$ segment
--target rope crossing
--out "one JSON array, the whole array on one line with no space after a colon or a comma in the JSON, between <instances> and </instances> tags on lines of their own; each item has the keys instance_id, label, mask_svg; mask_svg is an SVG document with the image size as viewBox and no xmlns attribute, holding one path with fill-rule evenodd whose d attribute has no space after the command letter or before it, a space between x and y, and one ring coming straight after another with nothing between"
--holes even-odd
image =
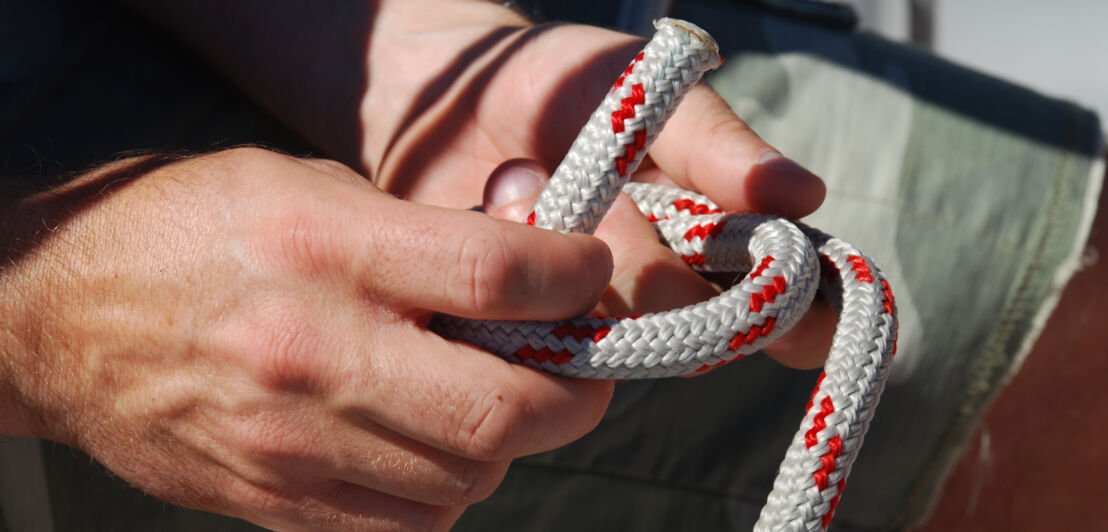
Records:
<instances>
[{"instance_id":1,"label":"rope crossing","mask_svg":"<svg viewBox=\"0 0 1108 532\"><path fill-rule=\"evenodd\" d=\"M797 432L788 449L755 530L821 530L828 526L886 381L895 351L896 329L895 305L891 289L875 265L850 244L808 227L771 216L725 212L705 196L680 189L627 182L686 91L698 82L705 72L723 63L714 40L697 26L668 18L655 22L657 33L626 69L580 133L537 202L526 223L563 232L593 232L620 191L627 192L654 225L660 239L698 271L750 272L728 290L705 302L675 310L648 315L604 318L583 317L560 322L471 320L439 314L431 327L442 336L475 344L510 361L571 377L618 379L656 378L701 372L744 357L774 342L801 318L821 285L840 317L831 350Z\"/></svg>"}]
</instances>

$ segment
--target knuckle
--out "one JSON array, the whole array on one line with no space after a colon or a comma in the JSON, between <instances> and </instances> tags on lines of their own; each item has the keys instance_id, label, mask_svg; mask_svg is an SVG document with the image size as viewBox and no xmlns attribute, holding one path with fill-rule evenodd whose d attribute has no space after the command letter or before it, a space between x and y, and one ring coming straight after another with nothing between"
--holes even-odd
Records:
<instances>
[{"instance_id":1,"label":"knuckle","mask_svg":"<svg viewBox=\"0 0 1108 532\"><path fill-rule=\"evenodd\" d=\"M753 133L749 126L736 117L730 116L724 116L716 119L715 123L710 123L706 131L707 133L706 138L727 138L737 136L744 136Z\"/></svg>"},{"instance_id":2,"label":"knuckle","mask_svg":"<svg viewBox=\"0 0 1108 532\"><path fill-rule=\"evenodd\" d=\"M272 464L287 464L289 460L300 460L319 452L313 438L304 431L297 428L295 424L278 415L258 414L243 420L238 426L235 438L239 453L249 458L263 469L269 469ZM259 475L265 478L267 484L282 484L279 480L268 475ZM274 475L280 476L280 470L273 470ZM253 480L262 480L260 477Z\"/></svg>"},{"instance_id":3,"label":"knuckle","mask_svg":"<svg viewBox=\"0 0 1108 532\"><path fill-rule=\"evenodd\" d=\"M451 505L470 505L484 500L492 494L502 481L507 470L506 462L488 462L468 461L457 483L457 489L453 497L447 503Z\"/></svg>"},{"instance_id":4,"label":"knuckle","mask_svg":"<svg viewBox=\"0 0 1108 532\"><path fill-rule=\"evenodd\" d=\"M273 489L260 487L245 481L239 481L226 488L221 495L229 502L231 506L246 509L248 514L263 515L270 519L278 515L287 515L296 511L296 504Z\"/></svg>"},{"instance_id":5,"label":"knuckle","mask_svg":"<svg viewBox=\"0 0 1108 532\"><path fill-rule=\"evenodd\" d=\"M478 461L488 462L510 458L514 458L512 445L518 434L526 425L526 421L530 416L528 402L517 393L502 389L493 389L478 400L460 417L454 436L457 448L464 457Z\"/></svg>"},{"instance_id":6,"label":"knuckle","mask_svg":"<svg viewBox=\"0 0 1108 532\"><path fill-rule=\"evenodd\" d=\"M519 285L523 278L525 268L512 252L508 237L504 230L498 228L484 233L467 235L459 248L459 255L453 274L446 276L448 285L446 288L455 300L464 302L475 309L489 309L511 304L512 295L519 292Z\"/></svg>"},{"instance_id":7,"label":"knuckle","mask_svg":"<svg viewBox=\"0 0 1108 532\"><path fill-rule=\"evenodd\" d=\"M335 236L338 232L329 229L318 213L298 205L290 205L260 225L258 231L262 255L281 268L311 276L315 276L329 271L333 265L342 263L336 257Z\"/></svg>"},{"instance_id":8,"label":"knuckle","mask_svg":"<svg viewBox=\"0 0 1108 532\"><path fill-rule=\"evenodd\" d=\"M303 311L291 309L291 304L278 303L262 310L261 325L246 333L252 335L250 356L254 360L256 375L261 383L276 389L309 393L318 390L323 386L326 373L326 357L318 355L322 352L323 338L312 319L301 315Z\"/></svg>"},{"instance_id":9,"label":"knuckle","mask_svg":"<svg viewBox=\"0 0 1108 532\"><path fill-rule=\"evenodd\" d=\"M337 530L410 531L439 530L450 530L437 525L435 514L442 508L395 497L342 481L329 481L330 486L323 486L309 497L312 501L302 514L306 516L311 530Z\"/></svg>"},{"instance_id":10,"label":"knuckle","mask_svg":"<svg viewBox=\"0 0 1108 532\"><path fill-rule=\"evenodd\" d=\"M426 492L429 496L426 502L437 505L453 506L460 505L468 505L479 501L491 494L490 484L493 489L499 482L489 467L494 463L463 459L442 477L438 475L432 480L434 487Z\"/></svg>"}]
</instances>

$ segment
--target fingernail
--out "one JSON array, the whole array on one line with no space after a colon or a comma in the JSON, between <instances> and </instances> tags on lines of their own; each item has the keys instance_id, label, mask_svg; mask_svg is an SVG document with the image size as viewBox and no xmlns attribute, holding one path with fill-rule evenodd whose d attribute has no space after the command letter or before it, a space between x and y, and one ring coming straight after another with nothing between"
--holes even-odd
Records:
<instances>
[{"instance_id":1,"label":"fingernail","mask_svg":"<svg viewBox=\"0 0 1108 532\"><path fill-rule=\"evenodd\" d=\"M763 167L779 177L789 179L793 184L801 186L805 185L805 182L813 182L817 181L822 183L822 179L804 167L776 151L770 151L763 154L759 159L757 164Z\"/></svg>"},{"instance_id":2,"label":"fingernail","mask_svg":"<svg viewBox=\"0 0 1108 532\"><path fill-rule=\"evenodd\" d=\"M766 151L759 159L757 164L767 167L778 173L803 173L815 176L807 169L776 151Z\"/></svg>"},{"instance_id":3,"label":"fingernail","mask_svg":"<svg viewBox=\"0 0 1108 532\"><path fill-rule=\"evenodd\" d=\"M752 172L748 190L748 194L755 207L767 212L793 217L799 217L813 212L822 202L826 193L826 186L821 178L799 164L776 151L769 151L762 154L756 166L762 170Z\"/></svg>"},{"instance_id":4,"label":"fingernail","mask_svg":"<svg viewBox=\"0 0 1108 532\"><path fill-rule=\"evenodd\" d=\"M489 208L504 205L533 194L545 185L545 176L531 169L524 167L513 167L505 170L491 177L486 198L486 207Z\"/></svg>"}]
</instances>

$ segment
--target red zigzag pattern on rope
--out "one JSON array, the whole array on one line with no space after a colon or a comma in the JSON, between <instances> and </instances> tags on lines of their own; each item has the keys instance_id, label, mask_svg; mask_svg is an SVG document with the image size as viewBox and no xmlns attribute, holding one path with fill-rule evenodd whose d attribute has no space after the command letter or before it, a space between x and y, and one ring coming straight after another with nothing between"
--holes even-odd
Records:
<instances>
[{"instance_id":1,"label":"red zigzag pattern on rope","mask_svg":"<svg viewBox=\"0 0 1108 532\"><path fill-rule=\"evenodd\" d=\"M645 90L643 85L639 83L632 86L630 96L621 99L621 108L611 114L612 131L617 134L625 132L625 121L635 117L635 106L645 104ZM615 159L618 174L621 178L626 175L630 165L635 159L639 152L645 148L647 140L647 135L645 129L641 129L634 132L634 137L632 141L624 144L624 153L619 157ZM633 72L634 66L645 57L641 51L628 66L613 86L612 92L621 88L626 78ZM535 214L533 210L528 216L525 224L535 226Z\"/></svg>"},{"instance_id":2,"label":"red zigzag pattern on rope","mask_svg":"<svg viewBox=\"0 0 1108 532\"><path fill-rule=\"evenodd\" d=\"M587 338L591 339L596 344L610 333L611 328L606 326L597 328L590 327L586 325L576 326L569 324L563 324L552 330L551 334L560 340L571 337L579 342ZM561 365L572 359L574 355L566 348L556 352L545 346L541 349L536 349L529 344L526 344L515 352L515 356L522 361L533 359L540 364L549 360L556 365Z\"/></svg>"},{"instance_id":3,"label":"red zigzag pattern on rope","mask_svg":"<svg viewBox=\"0 0 1108 532\"><path fill-rule=\"evenodd\" d=\"M751 344L760 337L767 336L775 329L776 319L772 317L767 317L762 325L752 325L746 333L740 332L736 333L729 345L730 350L737 350L744 345ZM782 276L774 276L774 284L763 286L763 292L751 294L751 309L755 312L759 312L765 302L773 302L778 294L784 293L787 287L786 279ZM697 235L703 237L703 233L711 233L723 228L724 222L716 224L706 224L692 228L685 236L686 240L690 240ZM760 278L768 268L776 259L772 256L767 255L749 275L749 280ZM732 358L720 361L713 364L705 364L698 368L695 372L703 372L743 358L743 353ZM690 259L698 260L702 263L704 259L702 255L696 254L692 256L684 256L685 262L690 263Z\"/></svg>"},{"instance_id":4,"label":"red zigzag pattern on rope","mask_svg":"<svg viewBox=\"0 0 1108 532\"><path fill-rule=\"evenodd\" d=\"M773 303L777 295L782 294L786 291L787 285L787 280L782 276L774 276L772 285L765 285L761 293L754 293L751 295L750 310L753 312L761 312L762 308L765 303ZM753 280L763 275L764 272L776 258L768 255L762 259L758 267L750 274L750 279Z\"/></svg>"},{"instance_id":5,"label":"red zigzag pattern on rope","mask_svg":"<svg viewBox=\"0 0 1108 532\"><path fill-rule=\"evenodd\" d=\"M640 51L637 55L626 68L614 84L610 92L614 92L622 86L627 76L631 74L636 64L642 61L645 57L644 52Z\"/></svg>"},{"instance_id":6,"label":"red zigzag pattern on rope","mask_svg":"<svg viewBox=\"0 0 1108 532\"><path fill-rule=\"evenodd\" d=\"M843 447L842 436L836 435L827 442L829 450L820 457L822 468L813 473L813 478L819 491L827 490L830 474L835 470L837 457L842 453ZM820 411L814 416L812 428L805 433L805 445L810 449L819 444L818 434L826 428L826 417L835 411L835 407L831 398L827 396L820 401ZM845 478L837 483L838 492L830 503L830 508L823 518L823 527L826 528L829 524L845 484Z\"/></svg>"},{"instance_id":7,"label":"red zigzag pattern on rope","mask_svg":"<svg viewBox=\"0 0 1108 532\"><path fill-rule=\"evenodd\" d=\"M686 210L693 215L716 214L724 212L719 208L713 208L708 205L699 203L687 198L683 198L673 202L673 206L679 211Z\"/></svg>"},{"instance_id":8,"label":"red zigzag pattern on rope","mask_svg":"<svg viewBox=\"0 0 1108 532\"><path fill-rule=\"evenodd\" d=\"M643 85L639 83L632 86L630 96L621 99L621 108L611 113L612 131L617 134L625 132L625 121L635 117L635 106L645 104L645 91ZM632 141L624 144L625 153L615 159L618 174L622 177L626 175L630 164L635 160L637 153L645 148L647 137L645 129L641 129L634 132L634 137Z\"/></svg>"}]
</instances>

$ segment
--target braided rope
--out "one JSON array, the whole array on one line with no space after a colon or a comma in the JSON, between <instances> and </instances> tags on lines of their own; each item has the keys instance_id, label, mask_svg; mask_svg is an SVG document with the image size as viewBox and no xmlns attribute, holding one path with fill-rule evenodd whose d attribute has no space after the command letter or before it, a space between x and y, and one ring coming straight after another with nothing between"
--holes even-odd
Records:
<instances>
[{"instance_id":1,"label":"braided rope","mask_svg":"<svg viewBox=\"0 0 1108 532\"><path fill-rule=\"evenodd\" d=\"M839 321L827 362L762 511L755 530L821 530L829 524L887 378L895 350L896 330L895 305L891 290L875 265L850 244L811 228L771 216L725 212L705 196L679 189L626 182L687 90L722 62L715 41L700 28L680 20L662 19L654 23L658 32L629 66L588 121L539 198L527 223L564 232L592 232L622 189L654 224L659 237L697 271L750 272L733 287L708 301L676 310L639 316L601 318L583 317L560 322L485 321L438 315L431 326L439 335L477 345L510 361L571 377L623 379L664 377L705 371L755 352L776 340L801 318L820 284L839 310Z\"/></svg>"}]
</instances>

